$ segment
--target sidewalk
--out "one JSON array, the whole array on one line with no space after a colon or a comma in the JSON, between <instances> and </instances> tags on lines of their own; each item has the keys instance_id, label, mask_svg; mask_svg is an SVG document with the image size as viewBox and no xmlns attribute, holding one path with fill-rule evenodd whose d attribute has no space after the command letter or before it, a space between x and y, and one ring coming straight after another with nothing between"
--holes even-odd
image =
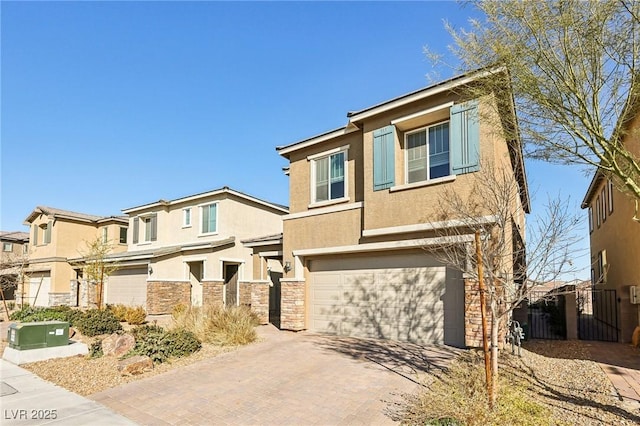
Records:
<instances>
[{"instance_id":1,"label":"sidewalk","mask_svg":"<svg viewBox=\"0 0 640 426\"><path fill-rule=\"evenodd\" d=\"M124 425L136 425L133 422L94 401L89 400L43 380L26 370L4 360L0 358L0 383L1 387L0 402L1 407L0 416L0 424L5 425L48 425L52 424L77 425L95 424Z\"/></svg>"}]
</instances>

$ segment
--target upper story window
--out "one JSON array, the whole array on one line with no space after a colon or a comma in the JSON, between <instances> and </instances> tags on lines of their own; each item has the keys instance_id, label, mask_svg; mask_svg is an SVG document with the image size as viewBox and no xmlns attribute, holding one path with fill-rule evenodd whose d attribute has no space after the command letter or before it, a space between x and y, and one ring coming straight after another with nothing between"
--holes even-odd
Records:
<instances>
[{"instance_id":1,"label":"upper story window","mask_svg":"<svg viewBox=\"0 0 640 426\"><path fill-rule=\"evenodd\" d=\"M201 234L217 233L217 203L214 203L200 206L201 212Z\"/></svg>"},{"instance_id":2,"label":"upper story window","mask_svg":"<svg viewBox=\"0 0 640 426\"><path fill-rule=\"evenodd\" d=\"M590 233L593 232L593 208L590 206L589 205L588 212L588 217L589 231Z\"/></svg>"},{"instance_id":3,"label":"upper story window","mask_svg":"<svg viewBox=\"0 0 640 426\"><path fill-rule=\"evenodd\" d=\"M38 245L39 240L41 245L46 245L50 243L51 239L52 221L47 221L49 222L38 225L34 225L33 234L33 244Z\"/></svg>"},{"instance_id":4,"label":"upper story window","mask_svg":"<svg viewBox=\"0 0 640 426\"><path fill-rule=\"evenodd\" d=\"M9 242L3 242L3 252L12 252L13 250L13 244Z\"/></svg>"},{"instance_id":5,"label":"upper story window","mask_svg":"<svg viewBox=\"0 0 640 426\"><path fill-rule=\"evenodd\" d=\"M601 191L601 197L600 199L602 204L601 208L602 212L602 220L603 224L606 220L607 216L607 207L606 209L607 199L605 192L606 188L604 186Z\"/></svg>"},{"instance_id":6,"label":"upper story window","mask_svg":"<svg viewBox=\"0 0 640 426\"><path fill-rule=\"evenodd\" d=\"M598 228L600 227L601 223L601 216L602 218L600 198L599 195L596 200L596 209L597 213L596 222Z\"/></svg>"},{"instance_id":7,"label":"upper story window","mask_svg":"<svg viewBox=\"0 0 640 426\"><path fill-rule=\"evenodd\" d=\"M316 155L308 157L311 162L311 197L312 203L319 203L346 198L347 176L348 147L342 147Z\"/></svg>"},{"instance_id":8,"label":"upper story window","mask_svg":"<svg viewBox=\"0 0 640 426\"><path fill-rule=\"evenodd\" d=\"M190 227L191 225L191 208L186 208L182 210L183 214L183 227Z\"/></svg>"},{"instance_id":9,"label":"upper story window","mask_svg":"<svg viewBox=\"0 0 640 426\"><path fill-rule=\"evenodd\" d=\"M120 227L119 230L119 243L122 244L126 244L127 242L127 234L128 228L126 227Z\"/></svg>"},{"instance_id":10,"label":"upper story window","mask_svg":"<svg viewBox=\"0 0 640 426\"><path fill-rule=\"evenodd\" d=\"M140 226L140 219L143 223L143 229L142 242L151 242L157 240L157 212L152 214L151 214L133 218L133 243L136 244L139 242Z\"/></svg>"},{"instance_id":11,"label":"upper story window","mask_svg":"<svg viewBox=\"0 0 640 426\"><path fill-rule=\"evenodd\" d=\"M613 193L614 189L612 180L608 179L607 183L608 199L608 206L609 216L613 211Z\"/></svg>"},{"instance_id":12,"label":"upper story window","mask_svg":"<svg viewBox=\"0 0 640 426\"><path fill-rule=\"evenodd\" d=\"M102 231L102 243L105 244L108 242L108 227L103 227L101 231Z\"/></svg>"},{"instance_id":13,"label":"upper story window","mask_svg":"<svg viewBox=\"0 0 640 426\"><path fill-rule=\"evenodd\" d=\"M411 183L434 179L450 175L449 122L445 122L414 131L405 135L406 166L407 174L406 182Z\"/></svg>"}]
</instances>

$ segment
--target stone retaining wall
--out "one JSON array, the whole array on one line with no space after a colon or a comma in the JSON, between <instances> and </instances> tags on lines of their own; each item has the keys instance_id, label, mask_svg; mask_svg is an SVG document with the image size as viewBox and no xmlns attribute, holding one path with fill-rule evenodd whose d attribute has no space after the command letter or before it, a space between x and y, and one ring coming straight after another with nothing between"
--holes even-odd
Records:
<instances>
[{"instance_id":1,"label":"stone retaining wall","mask_svg":"<svg viewBox=\"0 0 640 426\"><path fill-rule=\"evenodd\" d=\"M151 315L170 314L175 306L181 304L188 306L191 304L191 284L187 281L147 281L147 313Z\"/></svg>"}]
</instances>

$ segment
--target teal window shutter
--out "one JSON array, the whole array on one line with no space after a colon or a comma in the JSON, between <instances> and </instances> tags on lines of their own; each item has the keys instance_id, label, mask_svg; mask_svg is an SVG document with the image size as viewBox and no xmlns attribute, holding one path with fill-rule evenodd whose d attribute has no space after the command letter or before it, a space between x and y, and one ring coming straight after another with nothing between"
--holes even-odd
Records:
<instances>
[{"instance_id":1,"label":"teal window shutter","mask_svg":"<svg viewBox=\"0 0 640 426\"><path fill-rule=\"evenodd\" d=\"M150 218L151 233L150 238L151 241L156 241L157 239L157 214L153 214Z\"/></svg>"},{"instance_id":2,"label":"teal window shutter","mask_svg":"<svg viewBox=\"0 0 640 426\"><path fill-rule=\"evenodd\" d=\"M51 243L52 222L53 221L48 221L46 229L45 228L44 244L48 244Z\"/></svg>"},{"instance_id":3,"label":"teal window shutter","mask_svg":"<svg viewBox=\"0 0 640 426\"><path fill-rule=\"evenodd\" d=\"M136 216L133 220L133 230L132 234L133 240L133 244L137 244L139 240L139 218L137 217Z\"/></svg>"},{"instance_id":4,"label":"teal window shutter","mask_svg":"<svg viewBox=\"0 0 640 426\"><path fill-rule=\"evenodd\" d=\"M390 188L395 184L395 159L394 155L395 149L394 126L390 125L380 129L373 131L373 169L374 179L373 190L376 191Z\"/></svg>"},{"instance_id":5,"label":"teal window shutter","mask_svg":"<svg viewBox=\"0 0 640 426\"><path fill-rule=\"evenodd\" d=\"M457 104L451 107L450 116L450 124L451 138L450 142L451 158L451 173L456 175L479 171L480 169L480 152L478 105L478 101L471 101L461 104Z\"/></svg>"},{"instance_id":6,"label":"teal window shutter","mask_svg":"<svg viewBox=\"0 0 640 426\"><path fill-rule=\"evenodd\" d=\"M32 244L33 246L37 246L38 242L38 225L33 224L33 240Z\"/></svg>"}]
</instances>

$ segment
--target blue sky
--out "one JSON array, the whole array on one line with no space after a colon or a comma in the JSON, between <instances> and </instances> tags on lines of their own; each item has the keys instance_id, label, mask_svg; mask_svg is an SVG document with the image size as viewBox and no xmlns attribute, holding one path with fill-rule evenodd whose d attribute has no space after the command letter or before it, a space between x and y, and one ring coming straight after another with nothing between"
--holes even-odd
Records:
<instances>
[{"instance_id":1,"label":"blue sky","mask_svg":"<svg viewBox=\"0 0 640 426\"><path fill-rule=\"evenodd\" d=\"M281 204L288 204L288 179L280 170L287 162L276 154L275 148L346 124L346 112L357 110L430 84L425 75L433 70L422 49L426 44L444 53L450 39L442 24L444 19L462 27L474 11L452 2L86 2L1 2L1 230L24 230L22 222L36 205L45 205L99 215L121 214L119 210L164 198L170 199L226 186ZM576 211L590 181L580 169L527 163L530 188L536 193L533 208L538 210L549 192L571 198ZM585 270L576 276L588 279L588 256L581 255L574 261ZM582 249L588 248L588 233L584 224Z\"/></svg>"}]
</instances>

